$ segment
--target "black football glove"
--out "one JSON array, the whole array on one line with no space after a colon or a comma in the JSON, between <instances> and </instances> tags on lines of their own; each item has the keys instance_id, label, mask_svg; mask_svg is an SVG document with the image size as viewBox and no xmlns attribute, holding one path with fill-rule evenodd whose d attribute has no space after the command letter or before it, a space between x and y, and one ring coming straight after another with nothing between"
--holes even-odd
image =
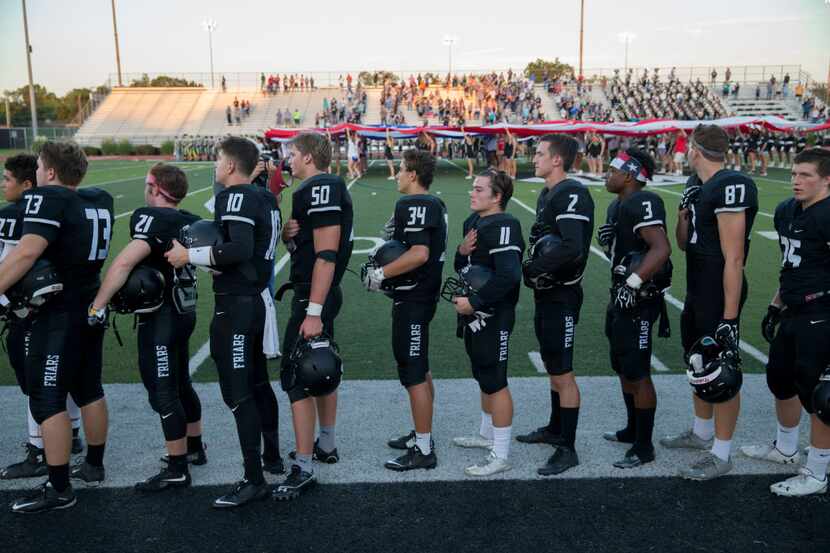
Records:
<instances>
[{"instance_id":1,"label":"black football glove","mask_svg":"<svg viewBox=\"0 0 830 553\"><path fill-rule=\"evenodd\" d=\"M551 232L550 226L544 223L537 222L532 225L528 238L528 243L531 247L541 238L547 234Z\"/></svg>"},{"instance_id":2,"label":"black football glove","mask_svg":"<svg viewBox=\"0 0 830 553\"><path fill-rule=\"evenodd\" d=\"M739 339L738 319L722 319L715 330L715 338L717 342L729 352L738 357Z\"/></svg>"},{"instance_id":3,"label":"black football glove","mask_svg":"<svg viewBox=\"0 0 830 553\"><path fill-rule=\"evenodd\" d=\"M597 234L597 241L599 245L605 249L609 249L614 240L615 232L615 225L612 223L607 223L598 227Z\"/></svg>"},{"instance_id":4,"label":"black football glove","mask_svg":"<svg viewBox=\"0 0 830 553\"><path fill-rule=\"evenodd\" d=\"M781 307L772 304L768 306L767 314L764 317L762 323L762 334L766 341L771 344L774 340L778 324L780 323L782 310Z\"/></svg>"},{"instance_id":5,"label":"black football glove","mask_svg":"<svg viewBox=\"0 0 830 553\"><path fill-rule=\"evenodd\" d=\"M688 209L690 205L696 202L698 197L700 193L701 187L696 185L686 188L683 192L679 205L678 209L681 210Z\"/></svg>"},{"instance_id":6,"label":"black football glove","mask_svg":"<svg viewBox=\"0 0 830 553\"><path fill-rule=\"evenodd\" d=\"M614 305L618 308L624 310L630 310L637 306L638 298L638 291L627 284L623 284L617 287L614 299Z\"/></svg>"}]
</instances>

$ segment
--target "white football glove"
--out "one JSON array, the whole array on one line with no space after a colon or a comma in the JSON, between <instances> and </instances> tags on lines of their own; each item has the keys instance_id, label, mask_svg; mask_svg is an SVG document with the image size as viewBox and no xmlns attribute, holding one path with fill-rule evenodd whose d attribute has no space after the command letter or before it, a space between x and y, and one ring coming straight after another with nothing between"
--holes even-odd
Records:
<instances>
[{"instance_id":1,"label":"white football glove","mask_svg":"<svg viewBox=\"0 0 830 553\"><path fill-rule=\"evenodd\" d=\"M382 283L386 279L382 266L371 270L367 272L366 277L364 281L365 286L368 291L379 291Z\"/></svg>"}]
</instances>

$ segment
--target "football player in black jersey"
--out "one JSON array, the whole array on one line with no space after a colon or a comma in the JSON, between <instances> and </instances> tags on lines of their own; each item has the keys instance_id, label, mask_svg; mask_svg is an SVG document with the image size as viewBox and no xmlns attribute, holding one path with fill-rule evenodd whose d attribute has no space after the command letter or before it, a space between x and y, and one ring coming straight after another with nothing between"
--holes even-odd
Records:
<instances>
[{"instance_id":1,"label":"football player in black jersey","mask_svg":"<svg viewBox=\"0 0 830 553\"><path fill-rule=\"evenodd\" d=\"M235 417L244 465L244 477L229 493L218 498L213 503L214 508L233 508L267 497L268 491L263 475L263 461L270 472L281 472L278 443L278 417L277 402L269 380L264 349L268 287L278 237L279 215L276 199L271 193L249 182L258 160L258 150L252 141L238 137L228 137L220 143L216 164L216 180L226 188L215 197L215 223L220 228L224 241L219 245L185 248L175 239L164 257L178 270L188 264L215 268L220 272L212 277L215 300L214 314L210 329L210 351L217 368L223 400ZM262 435L265 445L260 458Z\"/></svg>"},{"instance_id":2,"label":"football player in black jersey","mask_svg":"<svg viewBox=\"0 0 830 553\"><path fill-rule=\"evenodd\" d=\"M19 154L6 159L4 164L3 183L3 196L8 203L0 209L0 261L11 253L20 240L23 223L23 213L25 205L22 201L23 193L36 185L37 156L29 154ZM6 309L8 299L3 296L0 300L0 322L5 323L5 349L8 354L10 365L14 371L16 379L23 394L27 396L24 366L27 346L30 336L30 319L28 310L24 309L13 312ZM27 452L26 458L22 461L11 465L0 471L0 479L10 479L42 476L46 474L46 464L43 453L43 445L40 427L34 420L27 405L28 439L25 445ZM67 396L67 410L71 419L73 436L72 453L79 453L83 451L83 444L79 435L80 419L80 410L72 401L71 396Z\"/></svg>"},{"instance_id":3,"label":"football player in black jersey","mask_svg":"<svg viewBox=\"0 0 830 553\"><path fill-rule=\"evenodd\" d=\"M757 188L753 180L744 174L723 168L729 139L723 129L714 125L699 125L691 136L690 159L696 174L690 178L680 203L676 234L678 247L686 252L686 270L687 294L681 318L681 337L684 350L687 354L698 339L707 335L713 336L734 360L739 360L739 317L748 292L743 270L749 253L751 231L758 208ZM740 409L740 393L726 402L711 404L693 394L695 416L693 429L659 440L664 447L706 450L706 454L691 465L680 470L680 477L696 480L709 480L731 471L731 442Z\"/></svg>"},{"instance_id":4,"label":"football player in black jersey","mask_svg":"<svg viewBox=\"0 0 830 553\"><path fill-rule=\"evenodd\" d=\"M41 425L49 479L33 493L14 502L10 509L18 514L69 508L77 502L70 482L69 460L72 438L70 419L65 409L68 393L81 408L88 445L86 458L73 467L71 477L95 484L104 480L103 458L108 424L107 407L101 382L103 330L86 325L87 307L98 290L101 268L108 254L113 222L113 199L107 192L94 188L76 189L86 174L88 162L81 148L73 143L47 142L40 151L36 179L40 185L25 192L23 226L19 244L0 265L0 295L4 293L27 273L39 257L50 261L62 279L63 289L33 314L29 347L24 364L32 414L36 422Z\"/></svg>"},{"instance_id":5,"label":"football player in black jersey","mask_svg":"<svg viewBox=\"0 0 830 553\"><path fill-rule=\"evenodd\" d=\"M390 295L393 301L392 316L392 348L397 365L399 380L408 392L414 425L414 429L410 434L389 442L390 447L408 450L401 457L387 461L384 467L398 471L435 468L437 462L431 438L434 391L429 365L429 327L435 313L441 285L441 278L446 252L447 230L447 210L442 200L429 194L435 168L435 158L428 152L420 150L406 150L398 174L398 190L404 196L396 203L391 222L392 234L390 239L397 240L409 249L393 262L369 271L364 283L369 291L379 291L385 280L392 289ZM393 284L396 277L406 278L398 287Z\"/></svg>"},{"instance_id":6,"label":"football player in black jersey","mask_svg":"<svg viewBox=\"0 0 830 553\"><path fill-rule=\"evenodd\" d=\"M290 318L286 325L283 344L286 353L283 357L281 382L290 399L297 448L289 476L274 489L273 496L277 501L295 499L316 481L311 460L335 464L339 458L335 445L337 391L323 397L311 398L294 376L288 360L297 340L311 338L324 334L334 338L334 321L342 305L341 280L347 268L353 245L352 227L353 221L352 202L344 179L326 173L331 157L330 143L321 135L301 132L290 144L292 174L303 181L293 192L291 217L283 229L282 238L291 253L290 281L294 291ZM319 415L320 433L318 439L314 440L315 423Z\"/></svg>"},{"instance_id":7,"label":"football player in black jersey","mask_svg":"<svg viewBox=\"0 0 830 553\"><path fill-rule=\"evenodd\" d=\"M480 387L481 423L478 436L453 438L453 443L460 447L488 449L489 453L483 462L466 467L465 473L470 476L488 476L510 470L508 459L512 428L513 406L512 397L508 387L507 373L509 338L515 324L515 307L519 297L521 282L521 262L525 245L519 220L504 211L513 193L513 181L506 172L489 169L473 181L470 204L474 213L463 223L463 240L456 251L454 264L456 271L464 271L467 266L487 267L493 273L485 285L471 295L453 298L473 375Z\"/></svg>"},{"instance_id":8,"label":"football player in black jersey","mask_svg":"<svg viewBox=\"0 0 830 553\"><path fill-rule=\"evenodd\" d=\"M182 170L173 165L157 164L148 171L145 183L145 201L148 206L134 210L130 222L131 240L111 263L90 309L90 324L106 324L107 306L115 295L124 285L133 269L139 265L149 266L161 272L165 283L163 305L153 312L137 314L138 366L153 411L159 414L166 445L168 464L157 474L135 485L137 491L152 492L189 486L191 481L187 460L202 465L206 460L202 443L201 404L190 380L188 342L196 323L194 290L186 290L190 297L186 303L179 298L180 276L192 289L195 285L194 268L173 269L163 257L173 239L178 239L182 228L198 220L197 216L178 208L188 191L187 177Z\"/></svg>"},{"instance_id":9,"label":"football player in black jersey","mask_svg":"<svg viewBox=\"0 0 830 553\"><path fill-rule=\"evenodd\" d=\"M642 150L631 148L611 161L606 190L618 196L608 207L606 223L598 228L598 243L604 248L612 266L612 280L611 297L606 315L605 334L609 341L612 368L619 375L627 414L627 424L624 429L603 434L605 439L632 445L623 458L613 464L619 468L633 468L655 460L652 436L656 406L656 394L650 374L652 345L652 329L662 311L664 303L662 292L652 281L653 277L664 268L670 257L671 249L666 233L666 214L662 198L653 192L643 189L654 173L655 164L651 156ZM642 255L642 260L635 269L631 265L632 254Z\"/></svg>"},{"instance_id":10,"label":"football player in black jersey","mask_svg":"<svg viewBox=\"0 0 830 553\"><path fill-rule=\"evenodd\" d=\"M581 281L588 258L593 231L594 204L588 189L577 181L566 177L577 154L578 143L572 137L561 135L544 135L537 145L534 158L535 174L546 181L537 201L536 218L528 240L532 254L523 264L524 283L534 289L535 309L534 324L543 362L550 377L551 412L548 424L528 434L517 436L518 441L526 443L549 443L555 447L554 453L538 471L542 475L558 474L580 463L574 448L580 401L580 394L573 371L573 351L575 332L583 299ZM541 254L534 251L535 244L549 235L558 243L553 247L540 249Z\"/></svg>"},{"instance_id":11,"label":"football player in black jersey","mask_svg":"<svg viewBox=\"0 0 830 553\"><path fill-rule=\"evenodd\" d=\"M792 170L793 198L783 201L776 209L774 223L779 236L782 259L779 288L772 300L762 326L762 333L770 343L769 361L767 365L767 383L774 397L778 424L776 440L769 444L740 447L741 452L749 457L781 464L801 465L798 434L802 405L811 415L811 445L806 462L797 475L772 485L770 490L777 495L800 496L826 492L827 486L827 470L830 459L830 426L816 415L812 397L822 375L830 369L830 231L830 152L817 148L805 150L796 156Z\"/></svg>"}]
</instances>

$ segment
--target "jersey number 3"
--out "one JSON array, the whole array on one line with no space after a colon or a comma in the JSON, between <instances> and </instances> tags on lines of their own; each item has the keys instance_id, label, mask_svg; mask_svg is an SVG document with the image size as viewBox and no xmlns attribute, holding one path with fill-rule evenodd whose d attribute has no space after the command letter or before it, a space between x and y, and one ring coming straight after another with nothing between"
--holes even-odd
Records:
<instances>
[{"instance_id":1,"label":"jersey number 3","mask_svg":"<svg viewBox=\"0 0 830 553\"><path fill-rule=\"evenodd\" d=\"M112 228L110 212L105 209L101 209L85 208L85 217L91 222L91 241L90 250L88 258L89 261L98 261L106 259L108 252L111 238Z\"/></svg>"}]
</instances>

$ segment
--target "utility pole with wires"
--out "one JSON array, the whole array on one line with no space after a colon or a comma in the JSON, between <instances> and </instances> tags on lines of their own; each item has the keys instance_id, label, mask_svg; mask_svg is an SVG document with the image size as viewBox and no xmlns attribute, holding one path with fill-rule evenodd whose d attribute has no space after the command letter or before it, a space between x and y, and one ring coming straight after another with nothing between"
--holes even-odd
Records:
<instances>
[{"instance_id":1,"label":"utility pole with wires","mask_svg":"<svg viewBox=\"0 0 830 553\"><path fill-rule=\"evenodd\" d=\"M118 34L116 18L116 13L115 0L111 0L112 13L113 27L115 46L117 69L118 86L123 88L122 78L122 74L120 58L120 51Z\"/></svg>"},{"instance_id":2,"label":"utility pole with wires","mask_svg":"<svg viewBox=\"0 0 830 553\"><path fill-rule=\"evenodd\" d=\"M24 31L26 46L27 63L28 67L29 93L31 114L31 123L33 135L32 138L33 142L37 138L38 132L37 111L33 78L31 58L32 49L30 43L28 28L27 12L26 5L26 0L22 0L23 17L24 25Z\"/></svg>"}]
</instances>

